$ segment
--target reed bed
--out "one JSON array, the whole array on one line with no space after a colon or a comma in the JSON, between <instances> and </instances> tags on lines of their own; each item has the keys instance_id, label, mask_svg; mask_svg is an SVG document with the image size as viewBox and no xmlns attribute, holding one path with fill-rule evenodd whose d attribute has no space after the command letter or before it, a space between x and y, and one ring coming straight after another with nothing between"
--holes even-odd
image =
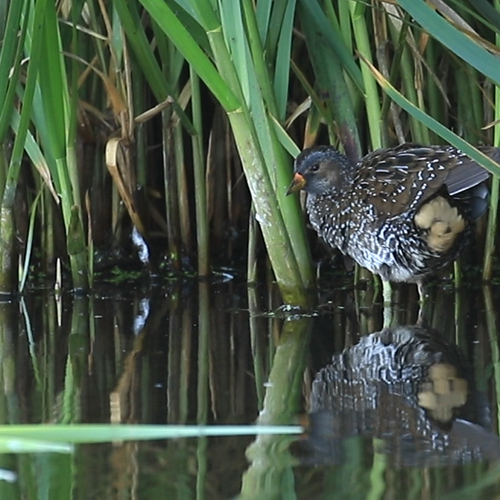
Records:
<instances>
[{"instance_id":1,"label":"reed bed","mask_svg":"<svg viewBox=\"0 0 500 500\"><path fill-rule=\"evenodd\" d=\"M500 7L498 2L384 1L252 0L135 0L56 2L49 0L9 1L7 16L1 16L0 95L0 293L11 293L33 285L40 274L55 282L56 262L62 262L65 285L86 290L100 277L94 274L107 265L120 265L135 251L130 239L133 232L145 274L177 275L191 273L206 277L219 267L246 268L249 281L264 279L268 260L285 302L307 307L314 282L313 262L299 202L284 194L290 179L292 158L302 147L327 141L340 147L353 159L375 148L403 142L450 143L464 150L494 173L489 218L477 248L484 248L483 280L492 280L497 228L499 166L475 150L474 144L499 144L498 104Z\"/></svg>"}]
</instances>

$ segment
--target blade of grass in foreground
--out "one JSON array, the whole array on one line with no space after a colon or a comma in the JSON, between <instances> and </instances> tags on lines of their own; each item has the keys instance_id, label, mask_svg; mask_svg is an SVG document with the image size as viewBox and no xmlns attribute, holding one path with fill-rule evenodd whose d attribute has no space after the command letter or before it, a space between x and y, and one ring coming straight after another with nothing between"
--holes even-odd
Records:
<instances>
[{"instance_id":1,"label":"blade of grass in foreground","mask_svg":"<svg viewBox=\"0 0 500 500\"><path fill-rule=\"evenodd\" d=\"M16 425L0 426L0 440L11 439L13 442L20 439L31 440L50 441L54 443L99 443L120 440L141 440L182 438L215 436L219 437L224 436L268 435L287 434L300 434L305 431L301 426L257 425L210 425L206 426L172 425L118 425L96 424L88 425L84 424L66 425Z\"/></svg>"},{"instance_id":2,"label":"blade of grass in foreground","mask_svg":"<svg viewBox=\"0 0 500 500\"><path fill-rule=\"evenodd\" d=\"M0 437L0 454L5 453L71 453L75 450L71 444L63 443L48 442L44 440L42 440L18 437L10 437Z\"/></svg>"}]
</instances>

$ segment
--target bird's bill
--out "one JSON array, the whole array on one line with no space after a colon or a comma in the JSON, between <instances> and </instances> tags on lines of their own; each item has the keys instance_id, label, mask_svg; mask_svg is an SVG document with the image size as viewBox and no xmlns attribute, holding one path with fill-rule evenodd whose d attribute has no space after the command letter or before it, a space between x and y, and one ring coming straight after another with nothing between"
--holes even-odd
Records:
<instances>
[{"instance_id":1,"label":"bird's bill","mask_svg":"<svg viewBox=\"0 0 500 500\"><path fill-rule=\"evenodd\" d=\"M289 187L286 193L287 196L302 189L305 185L306 184L306 180L303 175L299 174L301 173L296 172L294 175L292 182Z\"/></svg>"}]
</instances>

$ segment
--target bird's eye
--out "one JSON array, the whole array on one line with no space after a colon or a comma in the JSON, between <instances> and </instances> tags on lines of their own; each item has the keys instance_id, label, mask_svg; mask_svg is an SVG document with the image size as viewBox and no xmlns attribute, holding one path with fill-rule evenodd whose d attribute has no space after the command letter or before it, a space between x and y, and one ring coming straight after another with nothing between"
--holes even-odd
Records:
<instances>
[{"instance_id":1,"label":"bird's eye","mask_svg":"<svg viewBox=\"0 0 500 500\"><path fill-rule=\"evenodd\" d=\"M310 167L310 171L312 172L315 172L319 170L319 164L314 164Z\"/></svg>"}]
</instances>

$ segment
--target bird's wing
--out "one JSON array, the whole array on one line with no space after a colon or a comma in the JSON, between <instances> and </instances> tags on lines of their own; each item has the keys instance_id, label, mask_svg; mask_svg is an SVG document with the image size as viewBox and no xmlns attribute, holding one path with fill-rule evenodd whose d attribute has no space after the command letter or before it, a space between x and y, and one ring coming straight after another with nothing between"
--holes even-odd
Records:
<instances>
[{"instance_id":1,"label":"bird's wing","mask_svg":"<svg viewBox=\"0 0 500 500\"><path fill-rule=\"evenodd\" d=\"M461 160L449 173L449 174L445 181L449 194L453 196L469 189L483 182L489 178L490 174L487 170L482 167L475 161L464 155L462 155ZM480 147L478 149L495 161L500 163L500 148L486 146Z\"/></svg>"},{"instance_id":2,"label":"bird's wing","mask_svg":"<svg viewBox=\"0 0 500 500\"><path fill-rule=\"evenodd\" d=\"M475 186L488 178L489 173L477 163L452 146L433 146L427 147L416 144L404 144L394 148L377 150L363 158L358 164L358 172L354 183L357 196L374 206L379 216L379 222L414 209L431 197L441 189L446 189L451 196ZM500 148L481 148L483 152L494 159L500 159Z\"/></svg>"}]
</instances>

